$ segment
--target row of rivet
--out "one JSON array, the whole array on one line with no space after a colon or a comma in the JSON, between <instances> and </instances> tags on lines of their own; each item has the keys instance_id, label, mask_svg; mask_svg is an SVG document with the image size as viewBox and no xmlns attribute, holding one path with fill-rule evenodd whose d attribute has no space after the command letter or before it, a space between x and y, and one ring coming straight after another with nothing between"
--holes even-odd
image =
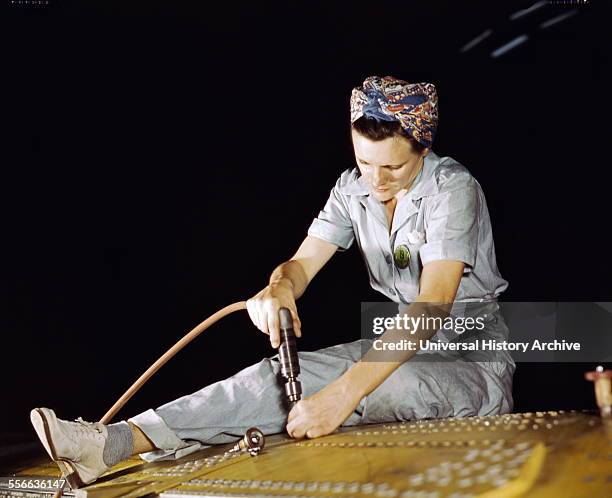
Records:
<instances>
[{"instance_id":1,"label":"row of rivet","mask_svg":"<svg viewBox=\"0 0 612 498\"><path fill-rule=\"evenodd\" d=\"M488 440L484 441L470 440L442 441L410 441L399 441L373 442L369 441L351 442L299 442L294 445L298 447L323 447L346 448L359 448L364 447L371 448L408 447L415 447L419 448L430 447L458 447L484 445L490 444Z\"/></svg>"},{"instance_id":2,"label":"row of rivet","mask_svg":"<svg viewBox=\"0 0 612 498\"><path fill-rule=\"evenodd\" d=\"M337 481L338 482L324 481L296 482L298 481L246 480L212 479L193 479L182 484L182 486L195 486L200 487L253 489L270 490L319 492L376 494L376 496L388 497L397 496L398 491L387 483L375 483L369 482L365 483Z\"/></svg>"},{"instance_id":3,"label":"row of rivet","mask_svg":"<svg viewBox=\"0 0 612 498\"><path fill-rule=\"evenodd\" d=\"M489 421L485 421L483 425L474 427L467 425L458 426L450 424L450 428L442 425L418 429L414 428L402 429L397 428L390 430L357 431L351 434L357 436L367 436L409 434L424 434L458 432L470 432L474 431L481 432L485 431L494 432L500 429L507 431L514 429L521 430L525 430L529 428L536 430L543 428L550 430L560 424L556 419L546 424L544 419L535 419L532 421L513 421L507 424L502 425L501 423L497 422L492 426Z\"/></svg>"},{"instance_id":4,"label":"row of rivet","mask_svg":"<svg viewBox=\"0 0 612 498\"><path fill-rule=\"evenodd\" d=\"M465 440L443 441L415 441L411 440L407 441L367 442L329 442L307 441L296 442L293 446L302 447L364 447L388 447L403 446L414 447L412 446L426 447L435 446L433 447L443 446L447 447L454 446L486 446L493 445L493 447L505 445L505 439L500 439L492 441L487 438L482 440ZM518 443L521 447L524 445L529 445L529 443Z\"/></svg>"},{"instance_id":5,"label":"row of rivet","mask_svg":"<svg viewBox=\"0 0 612 498\"><path fill-rule=\"evenodd\" d=\"M314 498L310 495L290 494L272 494L256 493L257 498L276 498L280 497L287 498ZM164 498L166 496L185 495L194 496L194 491L190 489L174 488L160 494L160 498ZM206 490L206 496L239 497L245 498L245 494L241 492L215 491L210 491ZM342 498L359 498L356 496L347 495Z\"/></svg>"},{"instance_id":6,"label":"row of rivet","mask_svg":"<svg viewBox=\"0 0 612 498\"><path fill-rule=\"evenodd\" d=\"M451 427L473 425L479 425L482 423L487 426L492 424L497 425L502 425L507 423L518 424L517 420L534 418L539 419L538 422L545 422L545 417L557 417L564 414L564 411L549 411L547 412L531 412L511 414L506 414L498 416L485 416L467 417L456 419L449 419L431 420L427 419L408 422L402 422L391 424L383 424L382 427L386 429L402 429L409 428L414 429L424 425L431 427L443 427L447 425Z\"/></svg>"},{"instance_id":7,"label":"row of rivet","mask_svg":"<svg viewBox=\"0 0 612 498\"><path fill-rule=\"evenodd\" d=\"M142 473L155 477L180 477L205 467L211 467L223 461L238 457L242 453L232 453L226 452L226 453L195 460L184 463L166 468L155 468L148 470L143 468Z\"/></svg>"},{"instance_id":8,"label":"row of rivet","mask_svg":"<svg viewBox=\"0 0 612 498\"><path fill-rule=\"evenodd\" d=\"M457 498L471 498L474 496L472 494L468 494L456 492L449 495L440 495L438 491L413 490L409 490L404 492L400 496L400 498Z\"/></svg>"},{"instance_id":9,"label":"row of rivet","mask_svg":"<svg viewBox=\"0 0 612 498\"><path fill-rule=\"evenodd\" d=\"M173 488L159 494L160 498L165 498L166 496L185 495L193 496L195 491L188 489ZM312 495L288 494L267 494L257 493L257 498L277 498L281 497L286 498L313 498ZM245 493L235 493L224 491L206 491L206 496L235 497L245 498ZM358 496L347 495L342 498L358 498Z\"/></svg>"}]
</instances>

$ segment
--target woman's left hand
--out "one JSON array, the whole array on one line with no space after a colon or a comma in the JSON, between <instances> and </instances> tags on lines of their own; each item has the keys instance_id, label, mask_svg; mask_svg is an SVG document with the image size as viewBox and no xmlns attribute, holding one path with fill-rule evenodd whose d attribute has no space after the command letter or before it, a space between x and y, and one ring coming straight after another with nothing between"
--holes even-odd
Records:
<instances>
[{"instance_id":1,"label":"woman's left hand","mask_svg":"<svg viewBox=\"0 0 612 498\"><path fill-rule=\"evenodd\" d=\"M349 389L341 377L314 394L300 401L293 407L288 416L287 431L290 436L297 439L306 437L315 438L329 434L336 430L353 412L359 403L361 398Z\"/></svg>"}]
</instances>

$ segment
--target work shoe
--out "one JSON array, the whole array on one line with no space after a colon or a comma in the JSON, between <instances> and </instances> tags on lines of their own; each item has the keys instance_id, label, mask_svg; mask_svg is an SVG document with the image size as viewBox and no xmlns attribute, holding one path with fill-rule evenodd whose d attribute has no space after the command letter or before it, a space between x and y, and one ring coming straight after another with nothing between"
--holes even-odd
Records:
<instances>
[{"instance_id":1,"label":"work shoe","mask_svg":"<svg viewBox=\"0 0 612 498\"><path fill-rule=\"evenodd\" d=\"M65 421L57 418L53 410L46 408L34 408L30 414L31 421L37 434L51 459L57 463L64 477L73 490L79 488L94 481L110 468L103 461L103 451L108 435L108 431L105 425L98 422L94 423L83 421L80 417L73 422Z\"/></svg>"}]
</instances>

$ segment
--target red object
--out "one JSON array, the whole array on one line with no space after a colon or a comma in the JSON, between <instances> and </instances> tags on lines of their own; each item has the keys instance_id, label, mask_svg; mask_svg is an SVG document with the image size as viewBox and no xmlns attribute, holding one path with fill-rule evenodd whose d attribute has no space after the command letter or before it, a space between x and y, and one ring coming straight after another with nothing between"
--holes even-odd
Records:
<instances>
[{"instance_id":1,"label":"red object","mask_svg":"<svg viewBox=\"0 0 612 498\"><path fill-rule=\"evenodd\" d=\"M604 370L600 371L594 371L586 372L585 374L585 378L590 381L594 381L601 378L612 378L612 370Z\"/></svg>"}]
</instances>

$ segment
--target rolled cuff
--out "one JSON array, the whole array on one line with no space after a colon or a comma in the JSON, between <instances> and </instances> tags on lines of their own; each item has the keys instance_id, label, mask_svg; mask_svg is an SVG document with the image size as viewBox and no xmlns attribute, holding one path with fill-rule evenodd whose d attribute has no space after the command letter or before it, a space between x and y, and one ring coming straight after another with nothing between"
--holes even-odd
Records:
<instances>
[{"instance_id":1,"label":"rolled cuff","mask_svg":"<svg viewBox=\"0 0 612 498\"><path fill-rule=\"evenodd\" d=\"M319 218L315 218L312 223L308 231L308 235L324 240L338 246L342 250L348 249L352 244L354 240L353 228L344 228Z\"/></svg>"},{"instance_id":2,"label":"rolled cuff","mask_svg":"<svg viewBox=\"0 0 612 498\"><path fill-rule=\"evenodd\" d=\"M185 441L181 439L169 428L165 422L153 409L150 409L132 418L127 421L137 426L153 443L159 449L152 451L139 454L140 458L148 462L160 460L170 460L177 459L194 452L204 447L200 442L194 441Z\"/></svg>"},{"instance_id":3,"label":"rolled cuff","mask_svg":"<svg viewBox=\"0 0 612 498\"><path fill-rule=\"evenodd\" d=\"M426 243L419 249L419 254L423 265L436 260L448 260L461 261L465 263L464 273L470 273L475 263L476 256L471 248L462 243L451 240L439 240Z\"/></svg>"}]
</instances>

